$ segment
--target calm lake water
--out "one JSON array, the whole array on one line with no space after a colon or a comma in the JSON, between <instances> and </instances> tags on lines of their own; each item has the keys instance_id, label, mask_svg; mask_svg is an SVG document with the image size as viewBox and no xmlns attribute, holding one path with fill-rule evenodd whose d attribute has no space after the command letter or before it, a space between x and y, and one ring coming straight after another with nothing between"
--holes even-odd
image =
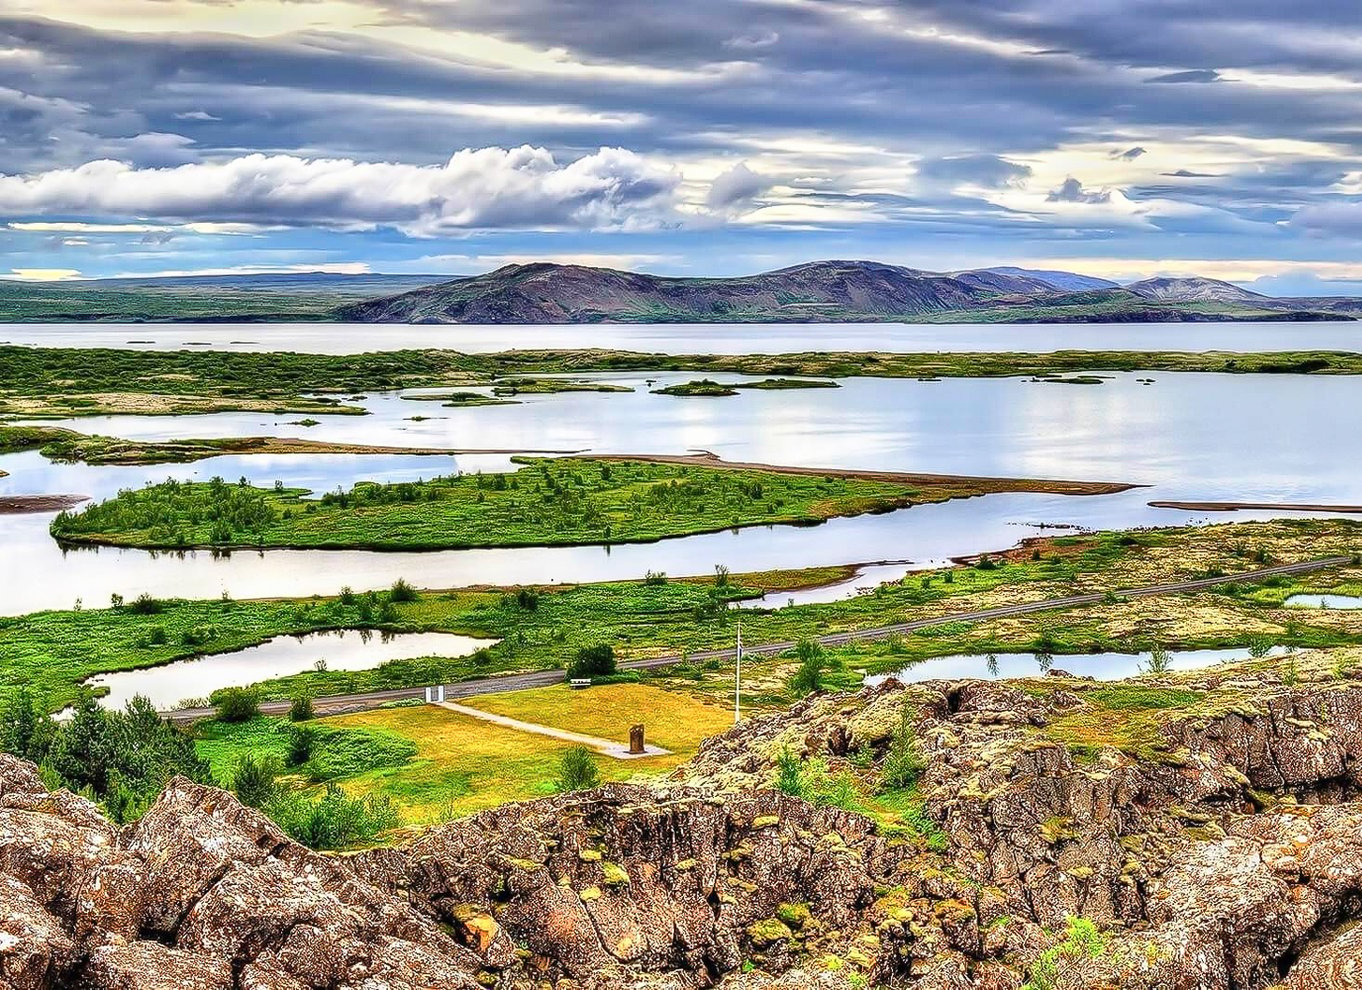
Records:
<instances>
[{"instance_id":1,"label":"calm lake water","mask_svg":"<svg viewBox=\"0 0 1362 990\"><path fill-rule=\"evenodd\" d=\"M158 667L99 675L85 682L92 687L109 689L99 702L107 708L120 708L136 695L146 696L159 711L175 708L183 701L202 698L223 687L248 685L272 678L305 672L323 660L327 670L360 670L374 668L390 660L435 656L462 658L497 642L492 640L440 633L380 634L350 630L278 637L244 650L179 661Z\"/></svg>"},{"instance_id":2,"label":"calm lake water","mask_svg":"<svg viewBox=\"0 0 1362 990\"><path fill-rule=\"evenodd\" d=\"M1062 670L1074 675L1092 677L1099 680L1120 680L1144 673L1151 658L1150 654L1097 653L1093 654L1057 654L1052 657L1042 657L1032 654L996 654L991 667L987 655L954 655L935 658L888 673L867 676L863 683L873 687L893 677L903 683L970 678L1017 678L1041 676L1051 669ZM1168 651L1170 670L1192 670L1250 658L1246 649ZM1286 651L1275 647L1270 653L1276 655Z\"/></svg>"},{"instance_id":3,"label":"calm lake water","mask_svg":"<svg viewBox=\"0 0 1362 990\"><path fill-rule=\"evenodd\" d=\"M1096 350L1184 350L1278 351L1307 348L1355 350L1362 345L1362 323L1267 323L1199 324L1046 324L1024 325L968 324L940 325L882 323L866 324L675 324L559 326L462 326L351 324L0 324L0 342L48 347L105 347L159 350L190 348L247 351L293 351L337 354L412 348L447 348L470 353L485 353L517 348L607 348L676 354L697 353L723 354L877 350L896 352L943 351L1047 351L1070 348Z\"/></svg>"},{"instance_id":4,"label":"calm lake water","mask_svg":"<svg viewBox=\"0 0 1362 990\"><path fill-rule=\"evenodd\" d=\"M300 551L166 554L100 549L62 552L47 534L47 515L0 517L0 613L107 603L110 594L203 597L289 596L383 587L400 577L430 588L480 583L572 582L641 577L649 569L680 575L706 573L721 562L735 571L855 562L912 561L897 570L935 565L954 555L1000 549L1055 526L1106 528L1265 518L1285 513L1198 514L1147 507L1150 499L1362 502L1362 432L1339 410L1358 409L1362 379L1184 374L1114 374L1100 385L1042 384L1021 379L845 380L841 389L741 393L731 398L681 398L649 394L644 375L591 376L637 389L631 393L573 393L523 397L522 404L458 409L376 393L361 401L371 416L328 416L311 430L262 413L174 417L99 417L61 423L82 432L154 439L268 434L391 445L674 453L702 447L730 459L806 465L1004 476L1126 481L1150 486L1110 497L999 495L833 522L814 528L766 527L629 546L467 551L422 554ZM266 486L277 480L322 491L363 479L399 480L452 472L509 470L507 455L222 457L189 465L97 468L51 464L33 452L0 457L0 494L75 493L102 498L149 480L244 476ZM655 385L687 380L691 374L655 374Z\"/></svg>"},{"instance_id":5,"label":"calm lake water","mask_svg":"<svg viewBox=\"0 0 1362 990\"><path fill-rule=\"evenodd\" d=\"M1323 609L1353 610L1362 609L1362 597L1333 594L1299 594L1290 596L1284 600L1284 605L1288 607Z\"/></svg>"}]
</instances>

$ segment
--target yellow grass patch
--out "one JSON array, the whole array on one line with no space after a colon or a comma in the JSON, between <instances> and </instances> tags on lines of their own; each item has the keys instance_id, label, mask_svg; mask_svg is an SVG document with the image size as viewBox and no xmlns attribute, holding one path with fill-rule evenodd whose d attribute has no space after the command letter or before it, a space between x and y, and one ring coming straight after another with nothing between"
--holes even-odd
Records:
<instances>
[{"instance_id":1,"label":"yellow grass patch","mask_svg":"<svg viewBox=\"0 0 1362 990\"><path fill-rule=\"evenodd\" d=\"M507 802L550 794L562 752L570 745L545 736L512 730L433 706L421 706L358 713L326 719L328 725L385 729L413 740L418 755L405 766L380 770L355 778L344 785L351 794L380 793L390 796L411 823L465 815ZM691 757L703 739L731 726L731 712L717 705L707 705L690 696L643 685L623 684L602 686L575 692L564 686L460 700L464 704L522 720L608 738L627 740L629 725L641 720L647 727L648 740L672 751L671 755L628 761L597 757L603 780L623 780L654 777Z\"/></svg>"}]
</instances>

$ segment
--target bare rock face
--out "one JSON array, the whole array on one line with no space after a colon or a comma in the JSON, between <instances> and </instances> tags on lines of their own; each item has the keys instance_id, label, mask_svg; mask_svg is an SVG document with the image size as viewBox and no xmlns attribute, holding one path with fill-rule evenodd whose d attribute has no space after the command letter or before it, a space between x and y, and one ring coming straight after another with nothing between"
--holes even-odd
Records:
<instances>
[{"instance_id":1,"label":"bare rock face","mask_svg":"<svg viewBox=\"0 0 1362 990\"><path fill-rule=\"evenodd\" d=\"M137 825L118 830L83 798L48 791L30 764L0 756L0 990L77 987L185 990L389 990L451 988L826 990L885 983L921 990L1020 990L1024 982L1053 989L1256 990L1362 986L1362 685L1322 676L1294 687L1253 669L1111 686L1056 675L1021 686L974 682L882 686L853 695L816 695L786 713L759 717L712 741L664 787L620 785L498 808L429 831L408 845L339 856L316 854L290 841L268 819L219 790L176 779ZM922 774L897 827L772 790L775 755L786 749L854 775L873 794L900 725L909 724Z\"/></svg>"}]
</instances>

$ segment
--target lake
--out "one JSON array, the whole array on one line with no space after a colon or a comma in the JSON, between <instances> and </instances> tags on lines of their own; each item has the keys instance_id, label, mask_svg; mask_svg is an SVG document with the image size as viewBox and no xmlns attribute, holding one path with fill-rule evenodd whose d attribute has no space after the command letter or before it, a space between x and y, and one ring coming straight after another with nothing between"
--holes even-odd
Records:
<instances>
[{"instance_id":1,"label":"lake","mask_svg":"<svg viewBox=\"0 0 1362 990\"><path fill-rule=\"evenodd\" d=\"M648 394L646 378L661 386L693 375L596 374L590 377L635 388L633 393L571 393L523 396L521 404L455 409L378 392L362 400L370 416L327 416L311 430L262 413L164 417L96 417L59 423L84 432L152 439L270 434L388 445L674 453L702 447L730 459L815 466L1135 482L1149 487L1111 496L998 495L832 522L814 528L762 527L640 545L409 553L294 551L164 554L108 549L62 551L48 536L49 515L0 517L0 613L104 604L112 593L201 598L307 595L385 587L401 576L422 587L449 587L478 583L555 583L642 577L650 568L676 576L710 572L720 562L735 571L894 560L902 570L938 565L953 556L999 549L1060 526L1104 529L1269 518L1283 512L1214 514L1150 508L1149 499L1362 502L1362 435L1339 410L1359 407L1362 379L1347 377L1185 374L1113 374L1099 386L1043 383L1019 379L847 379L839 389L743 392L732 398L682 398ZM322 492L360 479L401 480L457 471L508 470L508 455L389 456L385 455L226 456L188 465L109 467L52 464L31 452L0 457L0 494L75 493L105 498L122 488L164 479L248 478L266 486L277 480Z\"/></svg>"},{"instance_id":2,"label":"lake","mask_svg":"<svg viewBox=\"0 0 1362 990\"><path fill-rule=\"evenodd\" d=\"M1271 351L1306 349L1356 350L1362 342L1362 322L1276 322L1149 324L821 324L468 325L346 324L144 324L92 323L0 324L0 342L48 347L104 347L152 350L211 349L246 351L291 351L338 354L413 348L445 348L471 353L487 353L516 348L606 348L675 354L698 353L723 354L882 350L891 352L1104 350Z\"/></svg>"}]
</instances>

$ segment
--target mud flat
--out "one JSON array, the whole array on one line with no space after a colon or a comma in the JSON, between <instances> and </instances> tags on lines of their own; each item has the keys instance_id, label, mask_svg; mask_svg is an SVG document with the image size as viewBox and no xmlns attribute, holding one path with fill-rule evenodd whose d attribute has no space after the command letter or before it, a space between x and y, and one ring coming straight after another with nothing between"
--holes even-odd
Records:
<instances>
[{"instance_id":1,"label":"mud flat","mask_svg":"<svg viewBox=\"0 0 1362 990\"><path fill-rule=\"evenodd\" d=\"M0 515L58 512L71 509L89 500L89 496L82 495L50 494L48 495L32 495L0 496Z\"/></svg>"},{"instance_id":2,"label":"mud flat","mask_svg":"<svg viewBox=\"0 0 1362 990\"><path fill-rule=\"evenodd\" d=\"M1157 500L1148 502L1149 507L1175 509L1187 511L1230 512L1242 510L1290 511L1311 512L1330 512L1356 514L1362 514L1362 505L1306 503L1210 501L1185 501Z\"/></svg>"}]
</instances>

